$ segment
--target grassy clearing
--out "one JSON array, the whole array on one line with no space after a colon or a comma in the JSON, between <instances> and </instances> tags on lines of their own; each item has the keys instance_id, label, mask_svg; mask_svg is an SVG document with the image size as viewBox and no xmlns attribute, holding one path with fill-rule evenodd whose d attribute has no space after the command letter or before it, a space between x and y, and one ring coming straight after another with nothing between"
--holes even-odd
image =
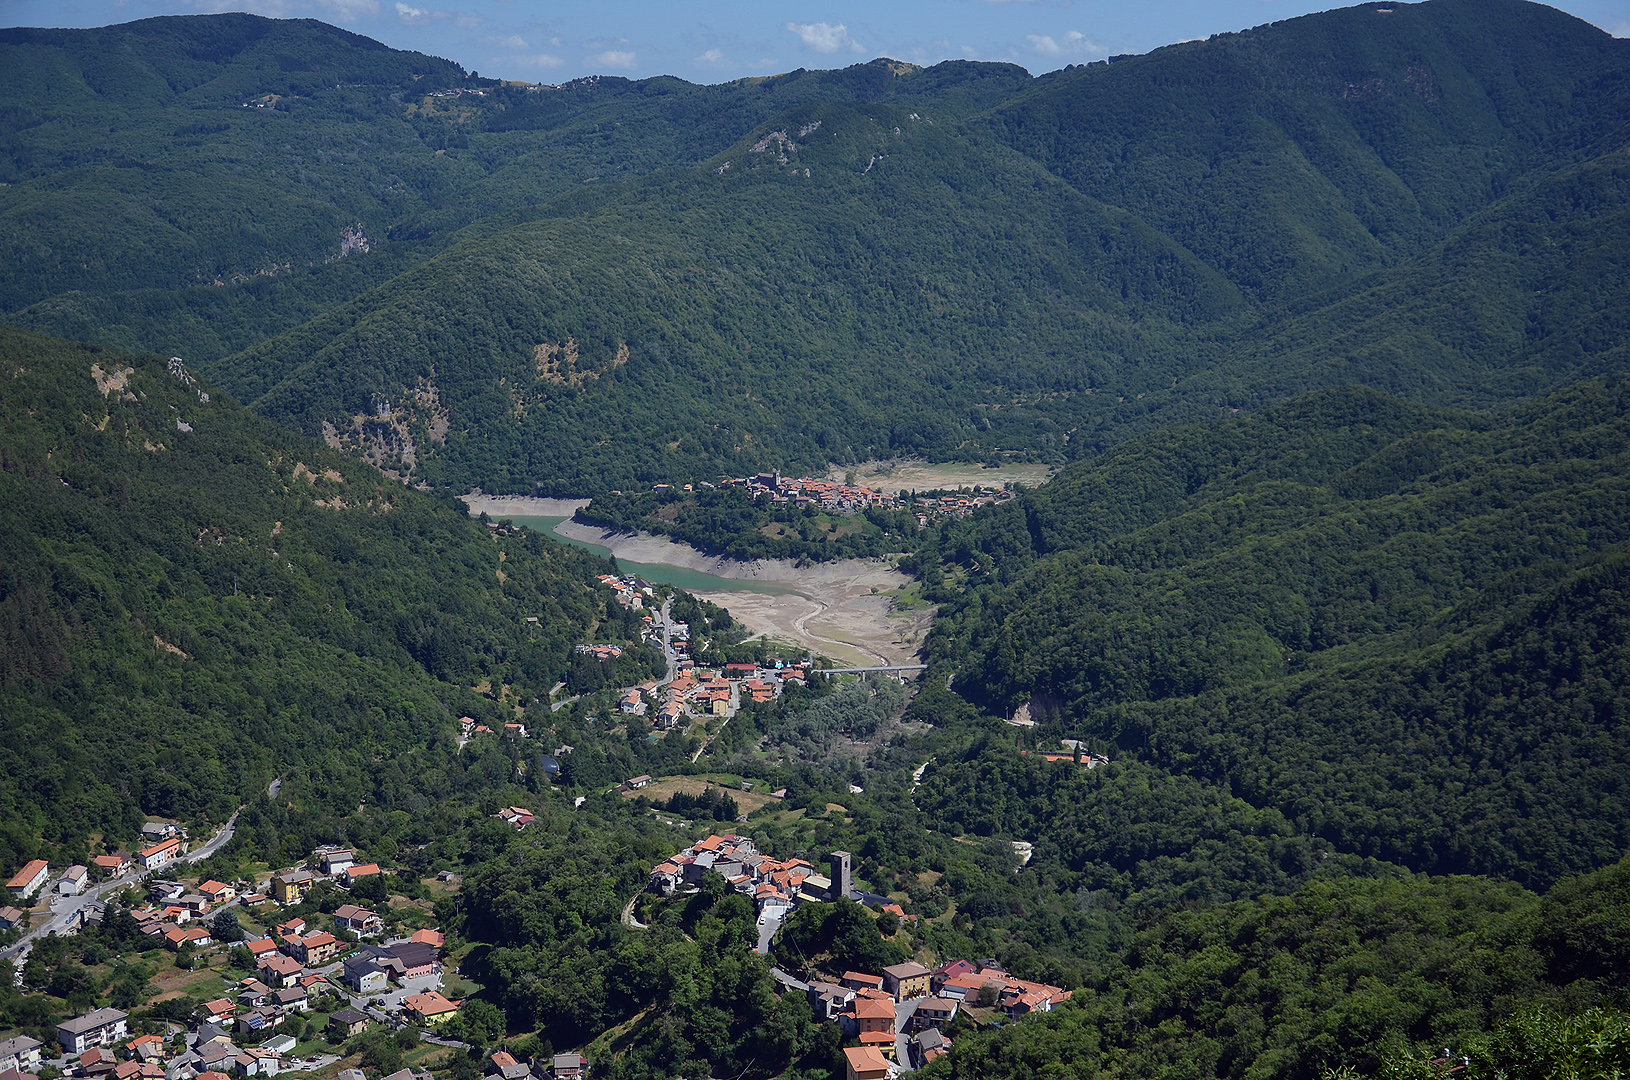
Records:
<instances>
[{"instance_id":1,"label":"grassy clearing","mask_svg":"<svg viewBox=\"0 0 1630 1080\"><path fill-rule=\"evenodd\" d=\"M766 792L757 791L747 792L741 790L741 778L719 775L672 777L657 781L635 792L624 792L622 796L626 799L643 796L654 801L666 801L679 791L692 796L702 795L709 787L722 787L729 793L744 814L751 814L767 805L779 804L780 800L775 799Z\"/></svg>"}]
</instances>

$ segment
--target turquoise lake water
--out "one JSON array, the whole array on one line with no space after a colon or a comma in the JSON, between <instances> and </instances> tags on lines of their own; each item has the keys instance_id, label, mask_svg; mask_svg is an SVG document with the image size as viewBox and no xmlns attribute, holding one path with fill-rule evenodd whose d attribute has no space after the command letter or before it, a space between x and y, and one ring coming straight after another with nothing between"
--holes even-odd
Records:
<instances>
[{"instance_id":1,"label":"turquoise lake water","mask_svg":"<svg viewBox=\"0 0 1630 1080\"><path fill-rule=\"evenodd\" d=\"M691 592L739 591L774 595L796 593L796 589L787 584L724 578L687 568L663 564L641 563L618 558L618 566L626 574L635 575L652 582L669 585ZM569 518L562 516L515 516L494 519L508 521L549 535L555 540L604 557L610 557L610 551L602 546L559 535L554 532L555 527Z\"/></svg>"}]
</instances>

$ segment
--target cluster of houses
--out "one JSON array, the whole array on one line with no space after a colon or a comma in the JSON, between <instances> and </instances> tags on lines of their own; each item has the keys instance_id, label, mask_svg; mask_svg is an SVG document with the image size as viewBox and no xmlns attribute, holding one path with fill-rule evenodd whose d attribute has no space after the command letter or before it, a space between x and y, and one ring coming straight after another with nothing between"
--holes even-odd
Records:
<instances>
[{"instance_id":1,"label":"cluster of houses","mask_svg":"<svg viewBox=\"0 0 1630 1080\"><path fill-rule=\"evenodd\" d=\"M817 1020L836 1023L861 1045L846 1050L849 1080L886 1080L907 1066L917 1068L945 1052L951 1045L943 1033L965 1004L991 1006L1011 1018L1049 1011L1070 998L1069 990L1016 978L992 959L973 962L959 960L932 970L913 961L887 967L879 974L848 971L837 982L802 981L776 968L771 971L783 992L804 992ZM648 888L664 896L700 884L707 873L719 873L731 888L754 900L761 915L779 917L803 902L828 902L844 896L877 903L881 898L858 894L852 885L850 852L830 851L825 875L804 859L777 860L758 853L751 839L737 834L714 834L653 867ZM883 904L881 910L910 919L897 904Z\"/></svg>"},{"instance_id":2,"label":"cluster of houses","mask_svg":"<svg viewBox=\"0 0 1630 1080\"><path fill-rule=\"evenodd\" d=\"M161 822L147 822L141 831L145 842L134 855L119 853L95 857L88 865L77 864L70 866L57 878L53 894L59 896L79 896L91 881L93 873L103 879L116 878L139 866L144 871L159 870L179 859L187 850L186 839L175 825ZM22 904L38 904L53 874L46 859L33 859L24 865L6 884L8 898ZM24 908L8 905L0 908L0 930L25 924L29 914Z\"/></svg>"},{"instance_id":3,"label":"cluster of houses","mask_svg":"<svg viewBox=\"0 0 1630 1080\"><path fill-rule=\"evenodd\" d=\"M485 724L478 723L476 719L468 716L460 717L461 736L466 740L478 736L496 734L493 728ZM530 737L530 733L523 723L514 722L503 724L503 735L510 740L525 739Z\"/></svg>"},{"instance_id":4,"label":"cluster of houses","mask_svg":"<svg viewBox=\"0 0 1630 1080\"><path fill-rule=\"evenodd\" d=\"M92 1078L109 1077L113 1080L229 1080L233 1077L272 1076L281 1070L283 1058L295 1046L292 1037L248 1049L236 1047L222 1031L202 1031L195 1046L172 1051L163 1037L149 1034L130 1039L126 1013L114 1008L101 1008L57 1025L57 1040L77 1075ZM38 1067L37 1049L34 1065Z\"/></svg>"},{"instance_id":5,"label":"cluster of houses","mask_svg":"<svg viewBox=\"0 0 1630 1080\"><path fill-rule=\"evenodd\" d=\"M573 1053L554 1054L546 1067L541 1060L530 1063L518 1060L506 1051L498 1051L492 1055L488 1071L484 1075L484 1080L583 1080L588 1074L589 1060L581 1055Z\"/></svg>"},{"instance_id":6,"label":"cluster of houses","mask_svg":"<svg viewBox=\"0 0 1630 1080\"><path fill-rule=\"evenodd\" d=\"M620 606L634 610L643 610L646 599L654 599L655 591L651 584L640 579L610 574L601 574L597 579L603 584L612 589ZM590 649L615 648L615 646L580 646L576 650L582 652ZM619 650L609 655L614 656L621 654Z\"/></svg>"},{"instance_id":7,"label":"cluster of houses","mask_svg":"<svg viewBox=\"0 0 1630 1080\"><path fill-rule=\"evenodd\" d=\"M776 968L771 972L784 993L803 992L818 1021L837 1023L847 1038L860 1044L846 1049L847 1080L888 1080L906 1068L920 1068L949 1050L951 1042L944 1032L966 1005L990 1007L1013 1019L1035 1012L1048 1012L1070 998L1069 990L1016 978L993 960L973 962L958 960L933 970L913 961L885 967L880 974L848 971L837 981L802 981Z\"/></svg>"},{"instance_id":8,"label":"cluster of houses","mask_svg":"<svg viewBox=\"0 0 1630 1080\"><path fill-rule=\"evenodd\" d=\"M662 895L671 895L685 886L697 887L707 873L719 873L731 888L752 900L761 915L782 915L803 902L826 902L853 894L848 852L836 851L829 855L831 876L819 874L811 863L802 859L779 860L758 853L751 838L731 833L709 836L653 867L648 888ZM897 904L887 908L902 916Z\"/></svg>"},{"instance_id":9,"label":"cluster of houses","mask_svg":"<svg viewBox=\"0 0 1630 1080\"><path fill-rule=\"evenodd\" d=\"M931 517L967 517L978 507L1011 498L1013 494L1005 489L985 488L974 494L958 494L935 497L920 496L908 499L859 486L812 478L785 478L773 472L727 481L725 486L740 485L755 499L763 498L776 505L789 505L799 509L812 507L832 513L853 514L872 508L894 511L909 509L915 512L919 527L926 527Z\"/></svg>"},{"instance_id":10,"label":"cluster of houses","mask_svg":"<svg viewBox=\"0 0 1630 1080\"><path fill-rule=\"evenodd\" d=\"M671 683L648 682L623 692L620 709L626 715L646 715L650 705L661 703L652 723L664 728L676 727L691 717L731 717L747 702L766 703L780 695L789 683L806 684L808 677L803 667L760 667L750 663L728 664L721 670L696 668L687 658L680 663L681 675Z\"/></svg>"},{"instance_id":11,"label":"cluster of houses","mask_svg":"<svg viewBox=\"0 0 1630 1080\"><path fill-rule=\"evenodd\" d=\"M329 964L349 949L355 950L343 961L341 980L358 995L384 991L390 983L439 973L443 937L438 931L422 930L406 940L354 947L325 931L313 931L298 917L278 926L272 936L243 943L256 963L256 974L238 981L231 993L201 1005L197 1014L200 1035L194 1047L168 1055L163 1038L143 1036L125 1044L127 1060L121 1062L111 1050L127 1038L127 1014L114 1008L101 1008L58 1025L58 1040L65 1055L78 1059L76 1074L92 1078L112 1074L112 1080L210 1080L277 1075L295 1044L294 1038L276 1034L290 1016L311 1011L313 999L335 989L328 976L311 969ZM21 1037L0 1044L0 1075L15 1069L21 1075L4 1080L27 1080L40 1066L39 1042ZM431 1027L456 1014L459 1006L432 989L405 997L404 1008L410 1019ZM366 936L381 934L384 922L375 914L356 905L344 905L335 912L336 926ZM340 1042L365 1030L371 1018L348 1006L331 1013L328 1033ZM236 1037L256 1045L241 1047L231 1040Z\"/></svg>"},{"instance_id":12,"label":"cluster of houses","mask_svg":"<svg viewBox=\"0 0 1630 1080\"><path fill-rule=\"evenodd\" d=\"M375 862L358 863L353 850L325 844L314 851L314 868L296 867L274 874L270 883L271 897L279 903L287 906L300 904L320 880L327 879L348 889L364 879L381 875L385 871Z\"/></svg>"},{"instance_id":13,"label":"cluster of houses","mask_svg":"<svg viewBox=\"0 0 1630 1080\"><path fill-rule=\"evenodd\" d=\"M148 1034L129 1039L126 1013L112 1008L102 1008L57 1025L57 1038L74 1076L115 1080L231 1080L243 1077L274 1076L284 1069L286 1056L295 1048L294 1037L273 1038L254 1047L238 1047L220 1027L202 1028L194 1046L172 1047L163 1036ZM20 1080L38 1080L29 1073L40 1068L39 1043L19 1037L0 1047L18 1043L31 1044L32 1061L19 1058ZM201 1016L222 1003L214 1001L201 1009ZM6 1063L5 1053L0 1053L0 1064Z\"/></svg>"}]
</instances>

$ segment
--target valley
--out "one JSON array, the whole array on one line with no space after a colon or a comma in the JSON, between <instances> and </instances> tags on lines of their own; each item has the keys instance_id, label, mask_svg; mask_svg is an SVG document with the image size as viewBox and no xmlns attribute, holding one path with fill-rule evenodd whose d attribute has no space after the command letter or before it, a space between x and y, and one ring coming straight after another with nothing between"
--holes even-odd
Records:
<instances>
[{"instance_id":1,"label":"valley","mask_svg":"<svg viewBox=\"0 0 1630 1080\"><path fill-rule=\"evenodd\" d=\"M0 28L0 872L0 1080L217 1080L301 1070L317 1080L844 1080L1591 1078L1630 1071L1630 41L1526 0L1358 5L1033 75L1011 62L873 60L703 85L670 78L505 82L312 20L188 14L85 30Z\"/></svg>"}]
</instances>

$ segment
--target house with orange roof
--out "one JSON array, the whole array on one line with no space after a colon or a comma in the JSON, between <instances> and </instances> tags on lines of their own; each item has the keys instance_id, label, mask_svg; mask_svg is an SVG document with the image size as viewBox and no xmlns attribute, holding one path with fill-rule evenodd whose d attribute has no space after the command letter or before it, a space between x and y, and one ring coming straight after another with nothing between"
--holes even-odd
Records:
<instances>
[{"instance_id":1,"label":"house with orange roof","mask_svg":"<svg viewBox=\"0 0 1630 1080\"><path fill-rule=\"evenodd\" d=\"M49 866L46 860L34 859L29 862L8 881L7 887L14 899L26 900L41 888L49 878Z\"/></svg>"},{"instance_id":2,"label":"house with orange roof","mask_svg":"<svg viewBox=\"0 0 1630 1080\"><path fill-rule=\"evenodd\" d=\"M326 963L343 950L344 944L330 933L324 931L301 938L296 938L289 943L292 956L304 966L319 966Z\"/></svg>"},{"instance_id":3,"label":"house with orange roof","mask_svg":"<svg viewBox=\"0 0 1630 1080\"><path fill-rule=\"evenodd\" d=\"M258 959L268 954L277 952L278 946L276 941L269 937L245 941L243 944L253 958Z\"/></svg>"},{"instance_id":4,"label":"house with orange roof","mask_svg":"<svg viewBox=\"0 0 1630 1080\"><path fill-rule=\"evenodd\" d=\"M179 837L173 837L140 850L136 859L145 870L155 870L174 862L182 853L182 844Z\"/></svg>"},{"instance_id":5,"label":"house with orange roof","mask_svg":"<svg viewBox=\"0 0 1630 1080\"><path fill-rule=\"evenodd\" d=\"M410 936L409 941L416 943L427 944L437 949L443 948L445 944L445 934L440 931L426 928L418 930Z\"/></svg>"},{"instance_id":6,"label":"house with orange roof","mask_svg":"<svg viewBox=\"0 0 1630 1080\"><path fill-rule=\"evenodd\" d=\"M845 1080L888 1080L892 1072L891 1062L875 1047L869 1046L844 1048L846 1063Z\"/></svg>"},{"instance_id":7,"label":"house with orange roof","mask_svg":"<svg viewBox=\"0 0 1630 1080\"><path fill-rule=\"evenodd\" d=\"M125 1048L127 1053L131 1058L142 1061L151 1061L163 1056L165 1042L163 1038L157 1035L147 1034L139 1037L126 1044Z\"/></svg>"},{"instance_id":8,"label":"house with orange roof","mask_svg":"<svg viewBox=\"0 0 1630 1080\"><path fill-rule=\"evenodd\" d=\"M91 864L106 878L118 877L131 869L134 865L130 855L123 853L94 857Z\"/></svg>"},{"instance_id":9,"label":"house with orange roof","mask_svg":"<svg viewBox=\"0 0 1630 1080\"><path fill-rule=\"evenodd\" d=\"M210 1001L199 1007L198 1014L204 1022L222 1023L230 1020L236 1012L236 1006L231 1000L223 998Z\"/></svg>"},{"instance_id":10,"label":"house with orange roof","mask_svg":"<svg viewBox=\"0 0 1630 1080\"><path fill-rule=\"evenodd\" d=\"M857 996L851 1005L857 1035L865 1042L869 1041L881 1044L882 1040L868 1040L864 1037L869 1034L886 1034L890 1043L894 1040L896 1011L894 1002L886 997Z\"/></svg>"},{"instance_id":11,"label":"house with orange roof","mask_svg":"<svg viewBox=\"0 0 1630 1080\"><path fill-rule=\"evenodd\" d=\"M381 868L375 863L368 863L345 868L346 885L353 885L359 880L363 878L381 874Z\"/></svg>"},{"instance_id":12,"label":"house with orange roof","mask_svg":"<svg viewBox=\"0 0 1630 1080\"><path fill-rule=\"evenodd\" d=\"M229 902L236 897L236 889L229 885L215 880L205 882L198 887L198 893L205 897L207 901L213 904Z\"/></svg>"},{"instance_id":13,"label":"house with orange roof","mask_svg":"<svg viewBox=\"0 0 1630 1080\"><path fill-rule=\"evenodd\" d=\"M409 996L404 1001L404 1006L410 1015L422 1023L436 1025L444 1022L457 1013L458 1004L449 1000L437 991L428 992Z\"/></svg>"}]
</instances>

